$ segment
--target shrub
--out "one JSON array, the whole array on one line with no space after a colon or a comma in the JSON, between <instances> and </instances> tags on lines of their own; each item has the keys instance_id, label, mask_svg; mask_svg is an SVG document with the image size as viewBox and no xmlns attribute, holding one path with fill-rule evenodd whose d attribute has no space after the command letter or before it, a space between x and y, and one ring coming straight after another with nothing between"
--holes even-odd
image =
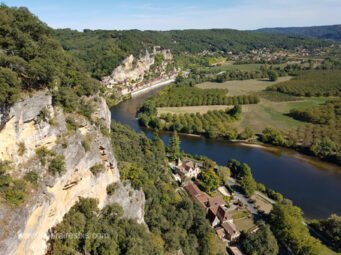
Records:
<instances>
[{"instance_id":1,"label":"shrub","mask_svg":"<svg viewBox=\"0 0 341 255\"><path fill-rule=\"evenodd\" d=\"M70 116L69 115L66 119L66 126L69 131L75 131L78 127L78 125L74 119L75 118L73 118Z\"/></svg>"},{"instance_id":2,"label":"shrub","mask_svg":"<svg viewBox=\"0 0 341 255\"><path fill-rule=\"evenodd\" d=\"M94 108L92 104L88 102L85 102L83 99L79 107L79 113L84 116L89 120L91 120L91 115L93 114L94 110Z\"/></svg>"},{"instance_id":3,"label":"shrub","mask_svg":"<svg viewBox=\"0 0 341 255\"><path fill-rule=\"evenodd\" d=\"M31 172L27 172L24 177L25 180L33 184L37 184L38 182L39 177L37 173L34 171L29 171Z\"/></svg>"},{"instance_id":4,"label":"shrub","mask_svg":"<svg viewBox=\"0 0 341 255\"><path fill-rule=\"evenodd\" d=\"M36 149L36 154L38 157L40 161L43 166L46 165L47 159L47 157L55 155L54 154L54 153L46 148L47 147L43 146Z\"/></svg>"},{"instance_id":5,"label":"shrub","mask_svg":"<svg viewBox=\"0 0 341 255\"><path fill-rule=\"evenodd\" d=\"M105 168L103 164L98 163L98 164L95 165L90 168L90 172L91 171L93 175L97 176L97 175L105 170Z\"/></svg>"},{"instance_id":6,"label":"shrub","mask_svg":"<svg viewBox=\"0 0 341 255\"><path fill-rule=\"evenodd\" d=\"M266 192L266 188L264 184L260 183L257 183L257 190L261 192Z\"/></svg>"},{"instance_id":7,"label":"shrub","mask_svg":"<svg viewBox=\"0 0 341 255\"><path fill-rule=\"evenodd\" d=\"M25 143L22 142L18 144L18 154L19 156L23 156L26 150L26 148Z\"/></svg>"},{"instance_id":8,"label":"shrub","mask_svg":"<svg viewBox=\"0 0 341 255\"><path fill-rule=\"evenodd\" d=\"M82 141L82 145L85 151L88 152L90 150L91 146L91 137L88 135L84 137Z\"/></svg>"},{"instance_id":9,"label":"shrub","mask_svg":"<svg viewBox=\"0 0 341 255\"><path fill-rule=\"evenodd\" d=\"M110 130L103 125L101 125L100 128L100 130L103 136L110 137Z\"/></svg>"},{"instance_id":10,"label":"shrub","mask_svg":"<svg viewBox=\"0 0 341 255\"><path fill-rule=\"evenodd\" d=\"M66 171L65 161L65 157L62 155L56 155L51 161L48 167L48 171L54 175L58 174L60 175Z\"/></svg>"},{"instance_id":11,"label":"shrub","mask_svg":"<svg viewBox=\"0 0 341 255\"><path fill-rule=\"evenodd\" d=\"M46 122L48 122L50 119L50 112L48 108L46 107L44 107L40 112L38 116L37 117L37 123Z\"/></svg>"},{"instance_id":12,"label":"shrub","mask_svg":"<svg viewBox=\"0 0 341 255\"><path fill-rule=\"evenodd\" d=\"M25 198L25 194L24 192L20 190L16 190L15 188L11 188L5 191L5 197L6 201L15 206L17 206L21 204L24 200Z\"/></svg>"},{"instance_id":13,"label":"shrub","mask_svg":"<svg viewBox=\"0 0 341 255\"><path fill-rule=\"evenodd\" d=\"M107 186L106 190L108 195L113 195L118 188L119 187L119 183L118 182L114 182L116 183L113 183Z\"/></svg>"},{"instance_id":14,"label":"shrub","mask_svg":"<svg viewBox=\"0 0 341 255\"><path fill-rule=\"evenodd\" d=\"M69 87L59 87L58 90L54 91L53 94L53 105L62 106L66 112L75 112L77 109L79 104L78 102L78 98L73 89Z\"/></svg>"}]
</instances>

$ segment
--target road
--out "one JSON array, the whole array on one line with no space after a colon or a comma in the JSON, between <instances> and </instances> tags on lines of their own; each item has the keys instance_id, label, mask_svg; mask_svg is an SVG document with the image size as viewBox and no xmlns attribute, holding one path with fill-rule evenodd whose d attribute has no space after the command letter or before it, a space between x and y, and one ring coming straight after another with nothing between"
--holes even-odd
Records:
<instances>
[{"instance_id":1,"label":"road","mask_svg":"<svg viewBox=\"0 0 341 255\"><path fill-rule=\"evenodd\" d=\"M169 78L171 79L161 81L157 83L150 85L146 85L142 88L138 90L131 92L131 95L132 97L148 91L157 87L164 86L174 82L175 80L175 78Z\"/></svg>"},{"instance_id":2,"label":"road","mask_svg":"<svg viewBox=\"0 0 341 255\"><path fill-rule=\"evenodd\" d=\"M233 189L234 193L233 192L234 197L240 200L248 210L251 213L255 215L258 215L258 211L254 208L254 204L248 202L248 198L247 198L240 192L235 188L237 187L241 187L236 183L235 179L230 178L228 182L228 185Z\"/></svg>"}]
</instances>

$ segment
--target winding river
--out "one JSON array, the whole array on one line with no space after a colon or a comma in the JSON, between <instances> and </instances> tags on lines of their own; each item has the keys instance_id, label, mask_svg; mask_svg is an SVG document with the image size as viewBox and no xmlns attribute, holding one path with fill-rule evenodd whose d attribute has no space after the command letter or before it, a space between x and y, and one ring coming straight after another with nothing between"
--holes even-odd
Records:
<instances>
[{"instance_id":1,"label":"winding river","mask_svg":"<svg viewBox=\"0 0 341 255\"><path fill-rule=\"evenodd\" d=\"M229 159L236 159L242 162L249 164L256 180L277 191L281 192L285 197L290 199L297 205L302 208L307 218L318 218L327 217L332 213L341 214L341 168L335 165L322 162L300 154L295 151L272 147L267 147L263 148L248 146L222 141L212 140L200 137L181 135L181 146L182 150L188 153L200 155L204 155L215 160L218 164L225 165ZM122 123L128 125L138 132L145 132L147 136L151 136L150 132L140 128L136 119L136 113L147 97L157 92L161 88L158 88L123 102L111 109L112 119ZM160 137L166 142L169 140L170 134L164 133Z\"/></svg>"}]
</instances>

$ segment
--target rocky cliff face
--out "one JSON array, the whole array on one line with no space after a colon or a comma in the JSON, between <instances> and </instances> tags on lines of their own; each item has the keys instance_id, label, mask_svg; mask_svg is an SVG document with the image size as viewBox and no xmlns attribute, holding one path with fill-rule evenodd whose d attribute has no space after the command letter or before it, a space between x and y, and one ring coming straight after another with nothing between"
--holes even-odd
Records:
<instances>
[{"instance_id":1,"label":"rocky cliff face","mask_svg":"<svg viewBox=\"0 0 341 255\"><path fill-rule=\"evenodd\" d=\"M89 122L85 117L77 115L68 116L79 126L74 130L68 130L66 116L61 109L53 107L51 95L46 92L39 92L17 103L12 108L3 110L2 127L0 134L0 159L12 161L13 168L11 175L15 178L19 178L29 171L35 171L39 176L39 185L31 190L23 205L14 208L0 200L0 254L39 254L44 254L46 249L49 229L62 220L63 216L78 201L79 197L85 197L98 198L100 208L109 203L116 202L122 206L126 217L137 219L139 223L144 223L144 195L142 191L135 191L128 185L121 184L116 162L111 146L110 139L102 134L99 127ZM66 169L65 173L55 176L48 172L47 166L42 164L36 153L37 149L43 147L64 156ZM94 96L90 101L96 105L96 110L92 117L95 123L101 122L106 128L110 128L111 119L110 112L103 98ZM111 196L107 196L106 187L116 182L120 188ZM104 171L94 175L90 170L91 167L98 164L104 165ZM18 153L19 146L24 147L24 153ZM43 113L48 113L48 119L41 118ZM84 146L85 138L89 146Z\"/></svg>"},{"instance_id":2,"label":"rocky cliff face","mask_svg":"<svg viewBox=\"0 0 341 255\"><path fill-rule=\"evenodd\" d=\"M144 55L139 58L137 58L132 55L128 56L122 63L122 64L115 69L110 76L104 77L102 80L102 82L106 87L111 88L115 87L119 92L123 92L122 94L128 94L123 91L127 90L130 92L136 87L149 80L153 81L159 78L166 78L167 74L173 75L176 70L166 70L168 65L172 62L173 56L170 50L165 49L163 50L159 47L155 46L151 54L147 49ZM158 62L156 67L152 68L156 61L157 56L162 58L161 63ZM155 77L152 80L151 77Z\"/></svg>"}]
</instances>

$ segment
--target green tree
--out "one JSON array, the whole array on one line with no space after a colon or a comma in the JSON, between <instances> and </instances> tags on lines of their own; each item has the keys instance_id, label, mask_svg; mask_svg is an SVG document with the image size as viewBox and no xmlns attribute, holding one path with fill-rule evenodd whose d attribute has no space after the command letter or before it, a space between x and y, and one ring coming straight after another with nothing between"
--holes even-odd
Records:
<instances>
[{"instance_id":1,"label":"green tree","mask_svg":"<svg viewBox=\"0 0 341 255\"><path fill-rule=\"evenodd\" d=\"M321 251L322 247L321 243L310 235L308 229L304 224L304 220L301 209L288 203L283 204L278 203L274 207L270 215L270 220L271 228L276 237L280 240L285 243L298 255L317 255L322 254Z\"/></svg>"},{"instance_id":2,"label":"green tree","mask_svg":"<svg viewBox=\"0 0 341 255\"><path fill-rule=\"evenodd\" d=\"M314 143L312 145L310 149L315 155L322 158L331 157L336 155L338 150L337 146L331 139L327 138L322 138L321 140Z\"/></svg>"},{"instance_id":3,"label":"green tree","mask_svg":"<svg viewBox=\"0 0 341 255\"><path fill-rule=\"evenodd\" d=\"M341 216L334 214L331 215L331 216L326 219L323 219L318 221L314 221L311 225L321 233L332 243L332 247L330 247L334 249L338 252L341 252Z\"/></svg>"},{"instance_id":4,"label":"green tree","mask_svg":"<svg viewBox=\"0 0 341 255\"><path fill-rule=\"evenodd\" d=\"M0 105L7 104L13 104L19 97L20 87L20 83L16 73L11 70L7 68L0 67Z\"/></svg>"},{"instance_id":5,"label":"green tree","mask_svg":"<svg viewBox=\"0 0 341 255\"><path fill-rule=\"evenodd\" d=\"M273 70L269 70L268 72L268 76L270 81L277 81L278 77L278 73L277 72Z\"/></svg>"},{"instance_id":6,"label":"green tree","mask_svg":"<svg viewBox=\"0 0 341 255\"><path fill-rule=\"evenodd\" d=\"M217 173L221 180L221 182L223 185L227 185L230 175L230 169L228 167L220 166L219 166L217 170Z\"/></svg>"},{"instance_id":7,"label":"green tree","mask_svg":"<svg viewBox=\"0 0 341 255\"><path fill-rule=\"evenodd\" d=\"M244 164L242 170L241 179L239 182L245 194L249 197L251 197L255 191L257 187L257 184L252 175L252 173L250 168L248 165Z\"/></svg>"},{"instance_id":8,"label":"green tree","mask_svg":"<svg viewBox=\"0 0 341 255\"><path fill-rule=\"evenodd\" d=\"M174 160L181 157L180 144L180 139L178 135L177 131L174 131L171 139L170 140L168 148L168 152L170 153L173 160Z\"/></svg>"},{"instance_id":9,"label":"green tree","mask_svg":"<svg viewBox=\"0 0 341 255\"><path fill-rule=\"evenodd\" d=\"M277 130L273 128L265 128L262 133L261 140L266 143L269 143L275 145L285 145L285 141L283 136L280 131Z\"/></svg>"},{"instance_id":10,"label":"green tree","mask_svg":"<svg viewBox=\"0 0 341 255\"><path fill-rule=\"evenodd\" d=\"M199 176L200 185L205 191L210 192L211 192L217 189L219 186L221 182L220 178L219 177L214 171L213 169L209 169L202 172Z\"/></svg>"},{"instance_id":11,"label":"green tree","mask_svg":"<svg viewBox=\"0 0 341 255\"><path fill-rule=\"evenodd\" d=\"M251 128L247 127L238 135L238 138L242 140L246 140L254 137L255 133Z\"/></svg>"},{"instance_id":12,"label":"green tree","mask_svg":"<svg viewBox=\"0 0 341 255\"><path fill-rule=\"evenodd\" d=\"M259 229L254 233L248 233L244 234L241 238L241 245L243 252L247 255L277 255L279 252L277 241L269 226L270 225L268 225L264 223L260 223L259 225Z\"/></svg>"}]
</instances>

